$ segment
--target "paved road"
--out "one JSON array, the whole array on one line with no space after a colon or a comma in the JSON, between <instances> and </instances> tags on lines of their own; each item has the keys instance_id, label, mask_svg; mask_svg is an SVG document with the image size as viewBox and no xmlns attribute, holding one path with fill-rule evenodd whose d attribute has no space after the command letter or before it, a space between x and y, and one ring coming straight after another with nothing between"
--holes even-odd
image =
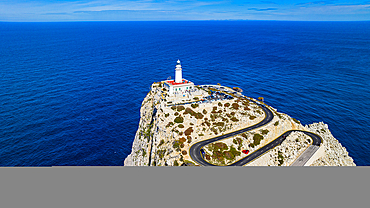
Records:
<instances>
[{"instance_id":1,"label":"paved road","mask_svg":"<svg viewBox=\"0 0 370 208\"><path fill-rule=\"evenodd\" d=\"M249 127L227 134L215 137L207 140L201 141L192 145L189 150L190 157L201 166L217 166L212 164L211 164L204 160L200 151L201 151L202 147L208 144L230 137L252 130L260 127L270 122L274 118L272 111L263 105L256 103L261 107L265 113L266 117L261 122ZM286 132L274 140L256 151L236 162L228 166L242 166L261 156L266 152L275 147L281 144L290 133L294 131L299 131L301 130L292 130ZM322 141L321 137L311 132L301 131L302 132L311 137L313 141L312 145L319 146Z\"/></svg>"}]
</instances>

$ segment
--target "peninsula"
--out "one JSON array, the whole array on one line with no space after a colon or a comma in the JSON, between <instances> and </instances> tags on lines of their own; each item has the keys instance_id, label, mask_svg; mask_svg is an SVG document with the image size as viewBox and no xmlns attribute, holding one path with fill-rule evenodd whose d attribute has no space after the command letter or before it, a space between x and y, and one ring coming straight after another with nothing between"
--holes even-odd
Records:
<instances>
[{"instance_id":1,"label":"peninsula","mask_svg":"<svg viewBox=\"0 0 370 208\"><path fill-rule=\"evenodd\" d=\"M141 117L132 148L132 152L124 161L124 166L356 166L344 147L332 135L327 125L322 122L303 126L297 119L291 117L264 103L262 98L256 99L243 95L241 88L216 85L196 85L192 82L182 78L182 68L179 59L175 69L175 79L162 81L153 83L149 92L142 102L142 106L140 111Z\"/></svg>"}]
</instances>

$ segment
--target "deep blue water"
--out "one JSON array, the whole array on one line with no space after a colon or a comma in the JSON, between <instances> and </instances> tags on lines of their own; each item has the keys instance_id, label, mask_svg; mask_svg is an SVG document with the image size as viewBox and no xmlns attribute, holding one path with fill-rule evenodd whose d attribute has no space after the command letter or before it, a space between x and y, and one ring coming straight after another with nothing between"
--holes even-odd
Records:
<instances>
[{"instance_id":1,"label":"deep blue water","mask_svg":"<svg viewBox=\"0 0 370 208\"><path fill-rule=\"evenodd\" d=\"M370 165L370 106L370 22L290 22L268 21L199 21L181 22L84 22L62 23L0 23L0 166L49 166L56 165L111 166L122 165L124 159L130 152L135 133L139 123L141 102L148 92L151 83L173 77L177 58L182 61L184 77L198 84L211 84L220 83L227 86L239 86L244 90L244 94L255 98L262 96L268 104L306 124L322 121L328 124L332 133L347 149L357 165Z\"/></svg>"}]
</instances>

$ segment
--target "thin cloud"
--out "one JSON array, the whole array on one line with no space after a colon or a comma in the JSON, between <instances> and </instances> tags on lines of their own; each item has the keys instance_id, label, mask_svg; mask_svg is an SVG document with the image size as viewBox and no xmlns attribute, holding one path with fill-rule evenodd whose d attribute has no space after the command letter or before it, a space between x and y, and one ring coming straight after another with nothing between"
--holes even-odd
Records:
<instances>
[{"instance_id":1,"label":"thin cloud","mask_svg":"<svg viewBox=\"0 0 370 208\"><path fill-rule=\"evenodd\" d=\"M277 10L277 8L248 8L248 10L259 11L268 11Z\"/></svg>"}]
</instances>

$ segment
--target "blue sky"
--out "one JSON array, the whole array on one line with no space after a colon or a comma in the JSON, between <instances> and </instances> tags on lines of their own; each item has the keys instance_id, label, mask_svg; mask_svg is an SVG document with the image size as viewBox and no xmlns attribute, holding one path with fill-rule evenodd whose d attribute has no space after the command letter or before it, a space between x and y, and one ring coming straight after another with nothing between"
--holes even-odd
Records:
<instances>
[{"instance_id":1,"label":"blue sky","mask_svg":"<svg viewBox=\"0 0 370 208\"><path fill-rule=\"evenodd\" d=\"M29 21L125 21L196 20L247 20L271 20L316 21L355 21L370 20L370 1L348 1L344 0L322 1L291 0L269 1L245 0L247 1L235 0L226 0L222 1L216 0L203 0L199 1L191 0L140 0L136 1L130 0L78 0L0 0L0 21L20 21L24 22Z\"/></svg>"}]
</instances>

